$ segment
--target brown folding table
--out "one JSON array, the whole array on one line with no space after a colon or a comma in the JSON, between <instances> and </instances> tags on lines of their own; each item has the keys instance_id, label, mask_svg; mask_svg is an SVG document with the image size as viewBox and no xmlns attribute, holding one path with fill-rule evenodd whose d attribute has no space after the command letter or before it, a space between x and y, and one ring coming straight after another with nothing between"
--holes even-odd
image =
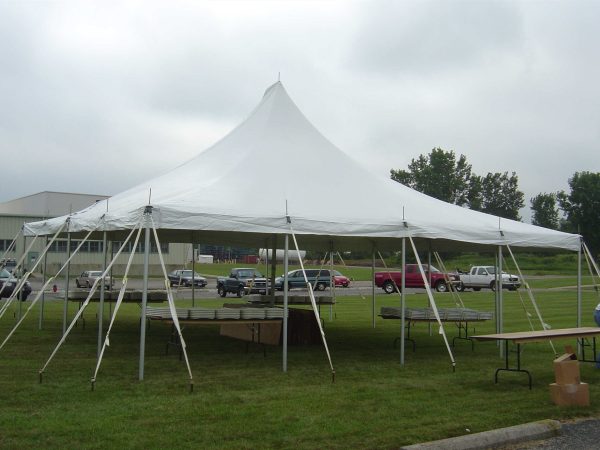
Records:
<instances>
[{"instance_id":1,"label":"brown folding table","mask_svg":"<svg viewBox=\"0 0 600 450\"><path fill-rule=\"evenodd\" d=\"M498 381L498 373L501 371L522 372L528 374L529 384L529 389L532 389L532 378L530 372L521 368L521 362L520 358L521 348L521 344L533 342L541 342L556 339L561 339L576 338L580 344L582 351L580 361L587 362L596 362L596 344L595 337L600 335L600 328L596 327L580 327L574 328L547 330L518 332L471 336L472 339L483 341L496 341L501 340L505 342L505 367L496 369L494 378L496 384ZM516 347L516 368L510 366L509 355L509 342L512 342ZM585 348L591 346L593 351L594 359L585 359ZM592 344L584 342L586 338L592 338Z\"/></svg>"}]
</instances>

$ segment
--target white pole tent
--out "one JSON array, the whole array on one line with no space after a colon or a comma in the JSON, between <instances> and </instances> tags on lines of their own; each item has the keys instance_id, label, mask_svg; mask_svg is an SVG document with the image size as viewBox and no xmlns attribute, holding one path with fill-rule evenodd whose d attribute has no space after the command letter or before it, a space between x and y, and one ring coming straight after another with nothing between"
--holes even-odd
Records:
<instances>
[{"instance_id":1,"label":"white pole tent","mask_svg":"<svg viewBox=\"0 0 600 450\"><path fill-rule=\"evenodd\" d=\"M333 249L401 249L403 240L409 238L415 249L450 250L491 250L508 244L513 249L544 249L578 251L581 236L547 229L503 218L500 230L498 217L470 210L432 198L385 177L370 172L326 139L305 117L288 95L280 81L268 88L259 104L247 119L222 139L187 162L159 176L116 195L68 216L70 236L77 236L93 230L96 238L118 241L138 226L146 210L161 242L201 242L261 248L270 238L274 244L285 242L292 236L295 247L310 250ZM63 217L25 224L23 233L29 237L56 234L68 219ZM324 198L352 198L352 206L337 206ZM287 365L287 337L284 331L284 371ZM143 378L143 342L141 342L140 379ZM287 329L287 313L283 325Z\"/></svg>"}]
</instances>

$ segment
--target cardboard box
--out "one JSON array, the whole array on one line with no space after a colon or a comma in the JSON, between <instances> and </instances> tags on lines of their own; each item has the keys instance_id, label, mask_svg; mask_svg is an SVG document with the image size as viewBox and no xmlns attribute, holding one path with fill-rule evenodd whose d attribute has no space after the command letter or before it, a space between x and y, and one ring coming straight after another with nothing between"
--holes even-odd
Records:
<instances>
[{"instance_id":1,"label":"cardboard box","mask_svg":"<svg viewBox=\"0 0 600 450\"><path fill-rule=\"evenodd\" d=\"M554 360L554 364L555 380L556 384L572 385L580 383L580 374L579 363L575 354L570 352L562 355Z\"/></svg>"},{"instance_id":2,"label":"cardboard box","mask_svg":"<svg viewBox=\"0 0 600 450\"><path fill-rule=\"evenodd\" d=\"M561 384L553 383L549 385L552 400L556 405L563 406L589 406L590 402L589 397L589 386L587 383L567 384Z\"/></svg>"},{"instance_id":3,"label":"cardboard box","mask_svg":"<svg viewBox=\"0 0 600 450\"><path fill-rule=\"evenodd\" d=\"M254 326L247 324L240 324L232 323L230 324L222 324L220 328L220 335L234 338L246 341L270 345L280 345L282 323L255 323Z\"/></svg>"}]
</instances>

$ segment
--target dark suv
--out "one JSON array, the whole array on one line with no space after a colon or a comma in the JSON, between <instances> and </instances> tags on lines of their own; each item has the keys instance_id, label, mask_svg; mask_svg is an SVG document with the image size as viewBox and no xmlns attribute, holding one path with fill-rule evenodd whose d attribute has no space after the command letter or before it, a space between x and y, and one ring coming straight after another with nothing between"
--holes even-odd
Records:
<instances>
[{"instance_id":1,"label":"dark suv","mask_svg":"<svg viewBox=\"0 0 600 450\"><path fill-rule=\"evenodd\" d=\"M314 289L320 291L324 290L331 285L331 278L330 271L326 269L321 270L317 269L305 269L307 280L312 284ZM306 288L306 282L302 270L298 269L290 272L288 272L288 289L299 288ZM283 275L275 279L275 288L278 290L283 290L284 284L284 277Z\"/></svg>"},{"instance_id":2,"label":"dark suv","mask_svg":"<svg viewBox=\"0 0 600 450\"><path fill-rule=\"evenodd\" d=\"M10 297L13 293L19 281L19 280L12 275L9 271L3 268L0 272L0 298L6 298ZM23 302L27 299L32 290L31 285L26 281L21 289L20 298Z\"/></svg>"}]
</instances>

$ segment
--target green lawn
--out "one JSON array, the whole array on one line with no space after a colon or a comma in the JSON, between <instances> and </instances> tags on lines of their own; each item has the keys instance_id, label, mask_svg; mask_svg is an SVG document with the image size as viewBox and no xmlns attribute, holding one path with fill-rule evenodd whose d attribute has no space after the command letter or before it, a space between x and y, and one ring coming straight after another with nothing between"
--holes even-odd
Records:
<instances>
[{"instance_id":1,"label":"green lawn","mask_svg":"<svg viewBox=\"0 0 600 450\"><path fill-rule=\"evenodd\" d=\"M282 373L281 348L269 347L266 358L257 346L246 353L244 342L219 336L217 326L188 326L184 331L195 382L194 393L189 393L186 367L175 354L164 355L170 330L168 326L153 322L148 329L145 381L138 382L138 305L126 305L116 322L94 392L90 391L90 379L96 363L95 304L86 311L86 328L76 327L47 370L42 384L38 383L38 373L58 341L61 328L62 303L56 301L48 305L43 330L37 331L37 308L0 353L0 448L291 448L396 448L402 445L486 430L547 418L562 419L600 414L600 372L587 362L581 364L581 379L591 384L591 407L558 408L551 403L547 384L553 382L552 360L554 356L548 344L528 344L522 356L523 365L533 373L533 389L529 391L524 374L501 373L499 385L493 383L494 369L502 365L495 343L477 343L473 352L467 342L459 342L455 351L457 367L454 373L440 335L429 336L427 325L419 325L411 332L418 345L415 353L407 349L405 367L399 365L399 351L391 345L399 330L399 321L377 319L375 330L371 326L371 299L338 296L334 320L329 321L326 308L323 312L326 333L336 372L334 384L322 346L289 347L289 372ZM574 291L544 291L536 295L545 320L555 328L575 326L576 300ZM518 293L505 292L505 331L520 331L530 329ZM462 296L467 308L494 311L492 292L466 292ZM598 300L594 292L584 293L584 326L593 326L592 312ZM14 324L12 308L0 321L0 336L4 337ZM377 306L399 304L398 295L378 295ZM425 294L407 295L409 306L426 306ZM477 334L494 332L494 321L477 324ZM454 305L450 294L435 295L440 307ZM559 351L572 341L554 342ZM210 300L205 305L222 305L222 300ZM455 335L456 327L447 326L449 336Z\"/></svg>"}]
</instances>

